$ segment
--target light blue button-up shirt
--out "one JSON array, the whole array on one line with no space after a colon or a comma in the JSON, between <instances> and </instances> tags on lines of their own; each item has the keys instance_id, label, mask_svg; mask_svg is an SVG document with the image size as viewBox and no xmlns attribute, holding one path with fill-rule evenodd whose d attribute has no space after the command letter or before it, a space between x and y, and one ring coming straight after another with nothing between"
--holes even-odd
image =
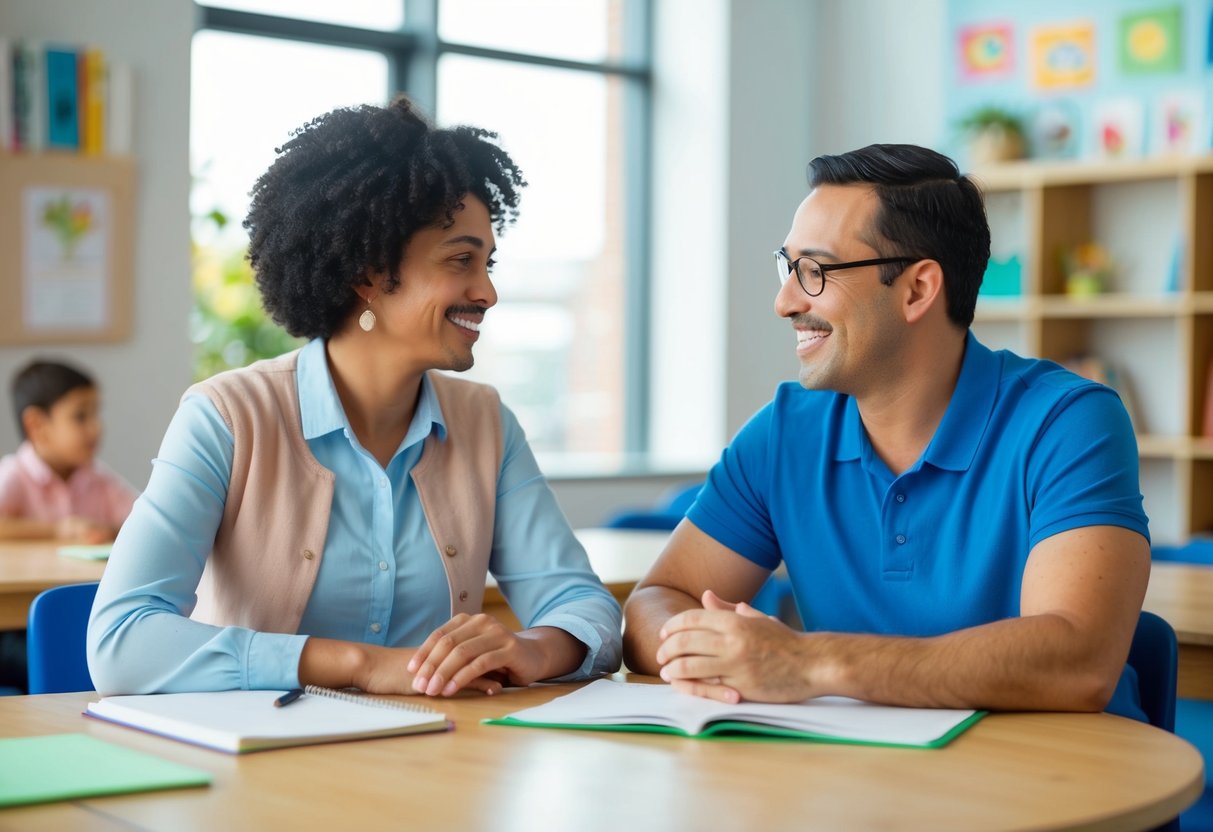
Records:
<instances>
[{"instance_id":1,"label":"light blue button-up shirt","mask_svg":"<svg viewBox=\"0 0 1213 832\"><path fill-rule=\"evenodd\" d=\"M316 460L335 474L334 494L323 559L297 635L256 632L243 627L217 627L186 618L222 517L231 473L233 436L211 401L201 394L186 397L168 428L148 484L115 543L98 595L89 630L89 666L99 690L130 692L292 688L298 686L298 660L308 635L396 647L417 646L451 615L446 575L409 472L421 457L424 440L432 431L445 440L447 426L428 377L423 381L414 416L402 442L385 469L357 442L334 388L321 339L304 346L296 366L303 435ZM504 455L499 472L490 571L524 627L551 626L565 630L588 647L583 664L568 679L617 670L620 658L620 607L595 575L542 475L514 414L501 405Z\"/></svg>"}]
</instances>

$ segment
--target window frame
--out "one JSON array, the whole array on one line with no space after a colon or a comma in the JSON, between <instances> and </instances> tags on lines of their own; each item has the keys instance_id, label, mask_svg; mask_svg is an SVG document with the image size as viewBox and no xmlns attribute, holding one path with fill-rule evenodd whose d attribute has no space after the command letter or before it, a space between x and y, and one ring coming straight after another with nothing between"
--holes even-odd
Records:
<instances>
[{"instance_id":1,"label":"window frame","mask_svg":"<svg viewBox=\"0 0 1213 832\"><path fill-rule=\"evenodd\" d=\"M437 95L437 66L442 55L453 54L545 67L595 73L623 80L623 136L625 180L625 261L624 398L624 441L619 468L634 468L625 460L645 457L649 449L650 354L650 278L649 265L651 212L652 104L652 9L648 0L623 0L623 53L620 60L586 62L443 41L438 34L438 0L400 0L405 6L405 22L400 30L386 31L209 6L199 3L196 31L209 30L374 51L388 58L391 89L405 91L426 113L434 113Z\"/></svg>"}]
</instances>

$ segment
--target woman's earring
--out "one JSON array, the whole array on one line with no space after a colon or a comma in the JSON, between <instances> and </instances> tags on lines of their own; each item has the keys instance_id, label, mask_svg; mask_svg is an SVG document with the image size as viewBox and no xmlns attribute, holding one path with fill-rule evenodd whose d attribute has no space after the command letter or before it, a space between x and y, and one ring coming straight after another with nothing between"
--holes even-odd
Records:
<instances>
[{"instance_id":1,"label":"woman's earring","mask_svg":"<svg viewBox=\"0 0 1213 832\"><path fill-rule=\"evenodd\" d=\"M366 332L370 332L374 327L376 323L376 317L373 311L370 309L368 300L368 307L359 317L358 322L361 329Z\"/></svg>"}]
</instances>

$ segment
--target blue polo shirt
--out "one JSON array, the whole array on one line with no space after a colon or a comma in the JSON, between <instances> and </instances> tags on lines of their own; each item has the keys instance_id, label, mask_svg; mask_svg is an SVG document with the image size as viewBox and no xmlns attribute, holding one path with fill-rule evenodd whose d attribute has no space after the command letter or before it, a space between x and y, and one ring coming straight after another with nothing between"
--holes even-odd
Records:
<instances>
[{"instance_id":1,"label":"blue polo shirt","mask_svg":"<svg viewBox=\"0 0 1213 832\"><path fill-rule=\"evenodd\" d=\"M786 382L725 449L688 516L697 527L722 544L767 569L785 562L806 629L929 637L1018 615L1022 577L1030 550L1043 539L1068 529L1111 524L1149 535L1139 487L1137 449L1131 423L1116 393L1049 362L986 349L970 332L956 389L939 427L918 462L896 477L873 450L852 397Z\"/></svg>"}]
</instances>

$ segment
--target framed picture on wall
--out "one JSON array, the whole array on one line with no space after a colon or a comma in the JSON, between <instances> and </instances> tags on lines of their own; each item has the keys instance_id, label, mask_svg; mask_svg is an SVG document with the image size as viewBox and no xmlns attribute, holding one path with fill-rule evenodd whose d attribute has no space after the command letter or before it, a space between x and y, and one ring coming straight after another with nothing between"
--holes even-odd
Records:
<instances>
[{"instance_id":1,"label":"framed picture on wall","mask_svg":"<svg viewBox=\"0 0 1213 832\"><path fill-rule=\"evenodd\" d=\"M1144 108L1140 99L1128 97L1102 99L1096 102L1092 112L1093 118L1092 135L1094 156L1103 159L1128 159L1140 157L1143 153L1144 139Z\"/></svg>"},{"instance_id":2,"label":"framed picture on wall","mask_svg":"<svg viewBox=\"0 0 1213 832\"><path fill-rule=\"evenodd\" d=\"M125 158L86 158L71 154L49 154L0 156L0 214L13 219L0 225L0 344L27 344L126 340L131 332L134 162Z\"/></svg>"}]
</instances>

